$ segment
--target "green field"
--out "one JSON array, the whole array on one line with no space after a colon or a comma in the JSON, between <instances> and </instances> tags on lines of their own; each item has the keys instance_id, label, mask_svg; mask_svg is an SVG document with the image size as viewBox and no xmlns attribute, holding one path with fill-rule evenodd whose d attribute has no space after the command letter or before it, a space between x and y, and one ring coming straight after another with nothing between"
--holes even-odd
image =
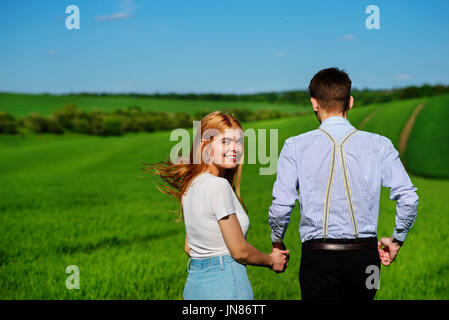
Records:
<instances>
[{"instance_id":1,"label":"green field","mask_svg":"<svg viewBox=\"0 0 449 320\"><path fill-rule=\"evenodd\" d=\"M69 134L61 136L45 135L32 135L26 138L4 135L0 137L0 299L182 299L182 291L187 277L186 266L188 258L184 252L185 229L183 223L174 222L177 215L170 212L178 209L178 203L156 190L157 177L141 174L142 163L167 159L170 149L175 143L169 141L169 132L129 133L120 137L105 137ZM411 179L418 189L419 201L418 218L395 262L390 267L382 267L380 288L375 299L449 299L449 249L446 242L449 237L449 218L447 206L449 195L449 180L427 178L411 175ZM288 270L282 274L276 274L265 268L247 266L256 299L301 299L298 278L300 254L298 226L300 214L296 205L284 243L292 251ZM275 176L259 176L259 165L246 164L243 169L242 196L248 209L251 224L247 238L249 242L265 252L271 252L270 230L268 224L268 213ZM363 130L375 132L388 136L396 145L402 128L413 110L423 99L356 108L350 112L349 120L357 127L372 111L377 113L364 125ZM422 149L410 147L437 136L448 144L445 127L428 125L435 119L447 115L448 97L424 98L426 103L440 105L434 108L424 108L418 118L407 149L407 159L414 159ZM279 150L286 138L316 128L318 123L314 115L243 124L245 128L279 129ZM389 237L394 232L395 202L389 200L389 190L382 187L378 237ZM64 272L69 265L77 265L80 270L80 290L68 290L64 284L68 275ZM15 115L28 114L29 107L14 111ZM88 106L79 102L69 101L86 108L94 107L94 102ZM111 102L111 108L119 107L120 102ZM57 106L47 106L49 113Z\"/></svg>"},{"instance_id":2,"label":"green field","mask_svg":"<svg viewBox=\"0 0 449 320\"><path fill-rule=\"evenodd\" d=\"M100 110L112 112L118 109L124 110L130 106L139 106L142 110L182 112L192 115L197 112L206 111L211 111L221 109L247 109L254 111L265 109L275 109L281 112L287 113L306 112L313 112L308 106L301 106L286 104L275 104L260 102L220 101L190 100L165 99L122 96L92 96L70 95L48 95L42 94L36 95L28 94L0 93L0 111L7 112L16 118L24 117L32 111L42 115L48 115L58 109L63 107L68 104L72 104L84 111Z\"/></svg>"}]
</instances>

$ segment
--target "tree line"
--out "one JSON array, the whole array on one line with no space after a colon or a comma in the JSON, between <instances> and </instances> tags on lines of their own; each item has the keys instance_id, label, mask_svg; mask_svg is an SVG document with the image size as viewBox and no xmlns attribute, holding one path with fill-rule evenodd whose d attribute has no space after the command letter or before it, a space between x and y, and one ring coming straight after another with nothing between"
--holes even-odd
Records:
<instances>
[{"instance_id":1,"label":"tree line","mask_svg":"<svg viewBox=\"0 0 449 320\"><path fill-rule=\"evenodd\" d=\"M12 115L5 112L0 112L0 134L16 134L22 132L21 127L38 134L44 133L63 134L67 132L104 136L121 135L127 132L150 132L192 127L193 120L200 120L211 111L208 110L200 111L192 115L182 112L176 113L161 111L155 111L143 110L138 106L131 106L123 110L119 109L112 112L108 112L100 110L94 110L90 112L81 110L76 106L72 104L68 104L47 116L43 116L33 112L26 116L16 120ZM223 110L232 114L242 122L263 120L279 118L287 116L300 115L301 111L295 114L287 113L282 113L277 110L265 109L254 111L247 109L235 109Z\"/></svg>"},{"instance_id":2,"label":"tree line","mask_svg":"<svg viewBox=\"0 0 449 320\"><path fill-rule=\"evenodd\" d=\"M159 93L150 94L138 93L134 92L117 94L105 93L77 93L77 95L90 96L125 96L143 98L174 99L197 100L220 101L243 101L260 102L280 104L308 105L310 102L310 96L308 90L292 90L294 91L272 92L267 92L251 94L222 94L208 93L202 94L188 93L184 94L176 93L167 93L163 94ZM402 88L372 90L374 89L353 89L352 94L355 100L355 104L360 105L367 105L367 104L388 102L398 100L409 99L442 94L449 93L449 86L445 86L440 84L434 85L424 84L421 86L410 86Z\"/></svg>"}]
</instances>

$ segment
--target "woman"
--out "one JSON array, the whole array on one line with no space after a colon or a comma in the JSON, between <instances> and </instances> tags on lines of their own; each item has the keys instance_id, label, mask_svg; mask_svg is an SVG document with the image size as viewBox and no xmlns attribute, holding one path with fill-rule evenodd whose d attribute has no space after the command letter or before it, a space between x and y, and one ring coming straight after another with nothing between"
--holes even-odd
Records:
<instances>
[{"instance_id":1,"label":"woman","mask_svg":"<svg viewBox=\"0 0 449 320\"><path fill-rule=\"evenodd\" d=\"M217 111L207 115L201 120L188 161L165 161L150 166L168 185L163 185L161 191L170 194L180 201L186 229L185 250L189 256L190 268L183 294L183 299L247 299L254 299L246 268L246 264L267 267L276 272L282 272L287 265L286 250L276 250L269 255L259 251L245 240L250 222L244 208L246 209L240 195L240 183L243 159L243 132L240 123L230 115Z\"/></svg>"}]
</instances>

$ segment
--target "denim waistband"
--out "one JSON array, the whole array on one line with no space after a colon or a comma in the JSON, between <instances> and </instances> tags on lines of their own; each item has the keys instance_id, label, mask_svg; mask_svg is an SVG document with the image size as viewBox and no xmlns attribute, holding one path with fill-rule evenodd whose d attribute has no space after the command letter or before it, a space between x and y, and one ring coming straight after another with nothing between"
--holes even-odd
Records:
<instances>
[{"instance_id":1,"label":"denim waistband","mask_svg":"<svg viewBox=\"0 0 449 320\"><path fill-rule=\"evenodd\" d=\"M227 255L223 255L210 257L206 258L190 258L188 262L187 271L189 271L189 265L194 266L200 269L203 269L213 265L219 265L223 268L225 263L237 262L228 254Z\"/></svg>"}]
</instances>

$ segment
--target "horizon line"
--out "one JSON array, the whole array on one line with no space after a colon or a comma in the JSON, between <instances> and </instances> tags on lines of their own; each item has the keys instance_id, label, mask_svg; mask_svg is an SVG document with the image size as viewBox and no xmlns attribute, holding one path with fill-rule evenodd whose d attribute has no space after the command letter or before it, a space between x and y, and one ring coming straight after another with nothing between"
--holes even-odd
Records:
<instances>
[{"instance_id":1,"label":"horizon line","mask_svg":"<svg viewBox=\"0 0 449 320\"><path fill-rule=\"evenodd\" d=\"M237 96L276 93L297 92L299 91L308 92L308 89L293 89L283 90L261 91L244 93L222 92L178 92L172 91L162 92L156 91L151 93L147 92L142 92L130 91L124 92L102 91L90 91L68 92L59 92L61 93L47 91L33 92L7 91L0 90L0 94L13 94L36 95L80 95L84 94L97 95L196 95L200 96L205 95L235 95ZM351 91L391 91L400 90L412 87L416 87L419 88L425 86L435 87L438 86L449 87L449 84L438 83L434 84L424 83L420 85L410 85L401 87L383 88L358 88L356 87L351 89Z\"/></svg>"}]
</instances>

